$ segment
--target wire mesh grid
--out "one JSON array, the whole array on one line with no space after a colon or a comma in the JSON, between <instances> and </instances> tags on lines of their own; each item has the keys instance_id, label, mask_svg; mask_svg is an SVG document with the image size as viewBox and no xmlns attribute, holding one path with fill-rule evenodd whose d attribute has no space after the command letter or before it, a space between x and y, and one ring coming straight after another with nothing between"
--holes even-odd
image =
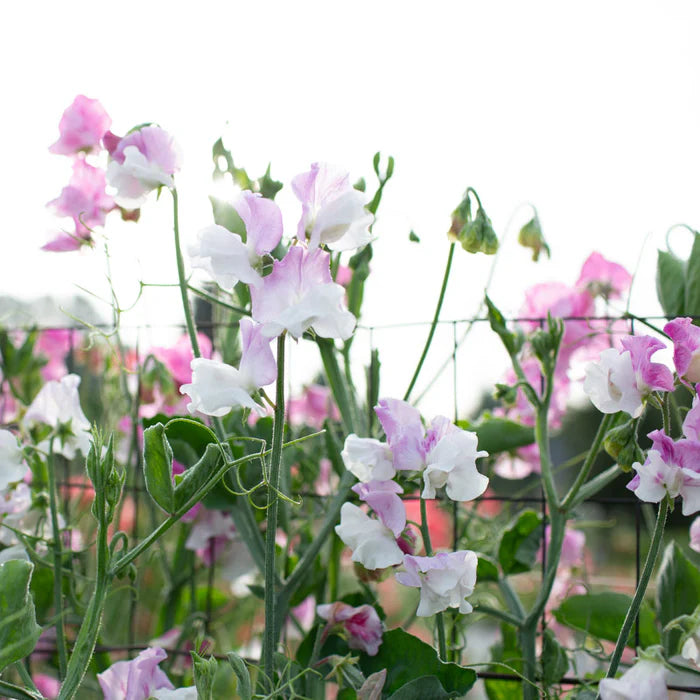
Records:
<instances>
[{"instance_id":1,"label":"wire mesh grid","mask_svg":"<svg viewBox=\"0 0 700 700\"><path fill-rule=\"evenodd\" d=\"M192 596L190 604L201 616L205 633L213 622L213 599L217 578L215 544L213 540L209 544L209 565L198 568L195 558L191 557L189 569L184 575ZM488 317L438 321L438 325L451 329L451 351L428 384L433 383L439 374L449 371L452 388L453 417L456 422L460 415L458 384L461 374L458 351L473 328L479 324L488 324ZM131 463L124 489L125 498L132 504L129 535L134 545L138 542L146 514L142 501L147 493L143 479L141 450L136 448L130 454ZM152 641L140 639L138 630L139 602L137 585L132 585L128 605L128 634L126 642L121 644L98 644L94 653L123 653L130 657L149 646ZM640 501L631 492L629 496L613 496L590 498L584 502L606 506L627 506L634 511L634 589L639 584L642 560L642 509ZM635 334L635 320L658 332L655 323L667 320L663 315L642 317L625 314L588 317L574 316L562 318L563 322L576 321L588 323L592 333L601 333L601 323L627 322L626 332ZM547 515L546 501L541 485L535 492L522 495L486 494L475 499L474 506L490 502L537 506L545 523ZM81 491L89 491L90 485L71 474L69 461L64 460L62 477L57 484L63 494L63 515L67 523L71 522L72 495ZM377 347L376 332L409 328L423 332L431 322L410 322L357 327L367 333L369 358ZM84 326L41 326L40 331L56 330L71 331L67 365L71 370L75 365L78 333L85 332ZM143 331L185 330L180 324L160 325L120 326L135 333L135 346L138 351ZM521 677L515 674L477 670L477 676L483 680L521 683ZM48 639L41 640L28 660L30 670L33 658L40 659L56 653L56 646ZM212 340L217 329L236 326L237 322L225 323L209 320L198 320L197 330L208 334ZM459 521L458 504L452 501L452 549L459 549ZM514 317L507 320L512 324L522 323L544 327L546 318ZM668 689L700 695L700 685L669 685ZM591 682L575 676L564 676L559 683L564 686L578 686ZM189 657L189 648L175 647L167 651L175 657ZM330 497L310 491L294 494L306 498L323 500ZM107 333L114 330L112 324L92 325L92 330ZM638 615L634 627L635 647L639 646L640 638L639 619ZM205 578L203 601L196 596L198 581ZM138 447L137 420L133 420L132 446ZM542 575L546 566L546 547L543 539L541 550ZM418 495L401 495L404 501L419 500ZM543 613L541 624L543 629L549 624ZM226 660L226 655L213 653L216 658ZM17 332L29 330L18 327ZM248 659L256 664L258 659Z\"/></svg>"}]
</instances>

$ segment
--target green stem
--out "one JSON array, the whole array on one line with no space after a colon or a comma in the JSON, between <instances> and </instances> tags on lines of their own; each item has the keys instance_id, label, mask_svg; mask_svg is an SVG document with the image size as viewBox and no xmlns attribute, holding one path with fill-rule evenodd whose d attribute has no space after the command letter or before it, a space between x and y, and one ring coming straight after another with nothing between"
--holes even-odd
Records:
<instances>
[{"instance_id":1,"label":"green stem","mask_svg":"<svg viewBox=\"0 0 700 700\"><path fill-rule=\"evenodd\" d=\"M519 625L525 617L525 611L519 598L506 578L500 578L498 584L507 606L515 617L519 619Z\"/></svg>"},{"instance_id":2,"label":"green stem","mask_svg":"<svg viewBox=\"0 0 700 700\"><path fill-rule=\"evenodd\" d=\"M567 510L571 505L579 491L585 482L601 449L606 434L610 426L614 419L614 414L606 414L602 419L600 423L592 445L588 452L585 460L573 484L563 500L561 505L562 509Z\"/></svg>"},{"instance_id":3,"label":"green stem","mask_svg":"<svg viewBox=\"0 0 700 700\"><path fill-rule=\"evenodd\" d=\"M109 570L110 555L108 541L107 505L105 500L106 486L103 480L102 469L98 467L95 486L95 502L98 520L96 570L96 584L72 651L65 678L57 700L69 700L75 696L91 661L100 630L104 608L111 584L111 576Z\"/></svg>"},{"instance_id":4,"label":"green stem","mask_svg":"<svg viewBox=\"0 0 700 700\"><path fill-rule=\"evenodd\" d=\"M52 541L53 564L54 572L53 583L54 603L56 622L56 642L60 680L65 679L67 664L67 651L63 615L63 568L62 564L63 558L60 527L58 519L57 488L54 457L54 443L55 437L51 437L49 445L48 462L48 479L51 523L53 532Z\"/></svg>"},{"instance_id":5,"label":"green stem","mask_svg":"<svg viewBox=\"0 0 700 700\"><path fill-rule=\"evenodd\" d=\"M616 464L602 472L581 487L578 494L568 505L568 511L572 510L581 503L593 497L606 486L614 481L619 475L623 473L619 465Z\"/></svg>"},{"instance_id":6,"label":"green stem","mask_svg":"<svg viewBox=\"0 0 700 700\"><path fill-rule=\"evenodd\" d=\"M474 608L474 613L481 613L495 617L512 625L519 629L522 621L508 612L485 605L481 604L477 604Z\"/></svg>"},{"instance_id":7,"label":"green stem","mask_svg":"<svg viewBox=\"0 0 700 700\"><path fill-rule=\"evenodd\" d=\"M445 270L442 284L435 312L424 348L413 376L404 396L402 400L407 401L414 387L419 375L431 344L436 329L445 295L452 264L455 246L455 243L451 243L450 246Z\"/></svg>"},{"instance_id":8,"label":"green stem","mask_svg":"<svg viewBox=\"0 0 700 700\"><path fill-rule=\"evenodd\" d=\"M27 668L24 661L19 661L14 664L15 669L19 675L22 681L29 690L31 692L35 693L40 696L41 694L37 688ZM26 659L27 665L30 659Z\"/></svg>"},{"instance_id":9,"label":"green stem","mask_svg":"<svg viewBox=\"0 0 700 700\"><path fill-rule=\"evenodd\" d=\"M212 303L242 315L251 316L251 312L241 307L230 304L217 297L206 292L188 283L187 288L196 295Z\"/></svg>"},{"instance_id":10,"label":"green stem","mask_svg":"<svg viewBox=\"0 0 700 700\"><path fill-rule=\"evenodd\" d=\"M421 496L420 501L421 525L421 533L427 557L433 556L433 554L427 517L426 500ZM446 662L447 656L445 630L442 611L435 614L438 640L439 657Z\"/></svg>"},{"instance_id":11,"label":"green stem","mask_svg":"<svg viewBox=\"0 0 700 700\"><path fill-rule=\"evenodd\" d=\"M180 244L179 223L178 196L176 188L172 188L171 192L173 200L173 224L175 248L178 272L178 278L187 329L195 359L201 357L199 345L188 297L188 286L186 277L183 257Z\"/></svg>"},{"instance_id":12,"label":"green stem","mask_svg":"<svg viewBox=\"0 0 700 700\"><path fill-rule=\"evenodd\" d=\"M627 643L633 623L639 612L662 542L664 529L669 507L668 497L664 497L659 506L656 523L645 563L635 594L622 626L610 663L606 677L613 678L617 671L623 651Z\"/></svg>"},{"instance_id":13,"label":"green stem","mask_svg":"<svg viewBox=\"0 0 700 700\"><path fill-rule=\"evenodd\" d=\"M277 346L277 373L275 406L269 478L268 501L266 516L267 526L265 542L264 598L265 608L265 625L263 641L263 676L270 688L274 687L274 655L277 644L276 601L277 593L275 583L276 568L275 564L276 548L276 538L279 502L278 492L280 484L282 449L282 440L284 431L285 413L284 379L285 349L285 332L278 337Z\"/></svg>"}]
</instances>

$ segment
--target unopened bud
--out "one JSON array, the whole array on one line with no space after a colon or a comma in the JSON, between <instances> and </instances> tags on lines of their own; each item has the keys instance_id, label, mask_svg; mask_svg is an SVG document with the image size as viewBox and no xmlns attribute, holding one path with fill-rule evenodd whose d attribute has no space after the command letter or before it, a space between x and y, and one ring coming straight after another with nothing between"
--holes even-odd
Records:
<instances>
[{"instance_id":1,"label":"unopened bud","mask_svg":"<svg viewBox=\"0 0 700 700\"><path fill-rule=\"evenodd\" d=\"M418 551L417 545L418 543L418 538L412 527L408 524L396 539L396 541L399 547L404 554L413 555Z\"/></svg>"},{"instance_id":2,"label":"unopened bud","mask_svg":"<svg viewBox=\"0 0 700 700\"><path fill-rule=\"evenodd\" d=\"M614 459L615 459L622 470L627 472L632 469L632 465L636 462L644 462L644 457L642 451L637 442L636 429L636 420L630 420L625 423L608 431L604 439L604 450Z\"/></svg>"},{"instance_id":3,"label":"unopened bud","mask_svg":"<svg viewBox=\"0 0 700 700\"><path fill-rule=\"evenodd\" d=\"M549 247L544 238L538 216L536 215L522 227L519 232L518 239L519 244L532 250L532 261L538 261L541 251L544 251L548 258L551 257Z\"/></svg>"}]
</instances>

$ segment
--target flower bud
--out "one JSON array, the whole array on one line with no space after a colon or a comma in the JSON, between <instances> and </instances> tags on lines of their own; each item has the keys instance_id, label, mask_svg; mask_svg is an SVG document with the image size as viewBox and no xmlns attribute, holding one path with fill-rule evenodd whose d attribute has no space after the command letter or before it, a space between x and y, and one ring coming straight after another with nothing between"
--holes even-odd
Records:
<instances>
[{"instance_id":1,"label":"flower bud","mask_svg":"<svg viewBox=\"0 0 700 700\"><path fill-rule=\"evenodd\" d=\"M518 239L519 244L532 250L532 260L536 262L539 258L541 252L544 251L549 259L551 256L549 247L544 238L538 216L536 215L519 230Z\"/></svg>"},{"instance_id":2,"label":"flower bud","mask_svg":"<svg viewBox=\"0 0 700 700\"><path fill-rule=\"evenodd\" d=\"M367 569L359 563L354 562L354 570L355 574L360 581L364 583L370 583L374 582L377 583L386 580L393 572L393 567L389 567L377 569Z\"/></svg>"},{"instance_id":3,"label":"flower bud","mask_svg":"<svg viewBox=\"0 0 700 700\"><path fill-rule=\"evenodd\" d=\"M640 463L644 461L644 457L642 451L637 442L636 431L636 420L629 420L623 424L612 429L607 433L604 439L604 450L614 459L615 459L622 470L627 472L632 469L632 465L636 462Z\"/></svg>"},{"instance_id":4,"label":"flower bud","mask_svg":"<svg viewBox=\"0 0 700 700\"><path fill-rule=\"evenodd\" d=\"M399 547L404 554L414 555L418 550L418 537L416 533L410 525L408 524L396 540Z\"/></svg>"},{"instance_id":5,"label":"flower bud","mask_svg":"<svg viewBox=\"0 0 700 700\"><path fill-rule=\"evenodd\" d=\"M491 221L485 212L478 198L472 189L468 188L462 200L452 215L452 224L447 237L453 242L459 241L466 251L472 253L482 252L486 254L495 254L498 249L498 239L493 229ZM474 194L478 203L476 215L472 217L471 208L470 193Z\"/></svg>"}]
</instances>

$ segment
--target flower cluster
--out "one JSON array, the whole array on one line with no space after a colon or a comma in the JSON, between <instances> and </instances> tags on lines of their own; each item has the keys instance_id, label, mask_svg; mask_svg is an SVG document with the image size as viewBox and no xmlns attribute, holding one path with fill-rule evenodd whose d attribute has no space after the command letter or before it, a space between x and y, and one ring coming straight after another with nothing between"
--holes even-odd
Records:
<instances>
[{"instance_id":1,"label":"flower cluster","mask_svg":"<svg viewBox=\"0 0 700 700\"><path fill-rule=\"evenodd\" d=\"M71 220L72 229L63 229L42 247L46 250L57 252L73 251L91 243L94 228L105 226L106 214L118 208L125 219L138 220L138 210L151 190L164 186L170 188L174 186L173 175L180 169L180 158L177 146L169 134L158 126L144 126L136 128L121 138L109 131L112 120L98 100L79 95L64 112L59 124L60 138L48 149L53 153L72 157L72 176L57 198L48 203L57 216ZM98 162L106 156L110 159L106 169ZM114 188L113 194L107 194L107 184Z\"/></svg>"},{"instance_id":2,"label":"flower cluster","mask_svg":"<svg viewBox=\"0 0 700 700\"><path fill-rule=\"evenodd\" d=\"M476 576L476 557L473 552L440 553L435 557L417 557L413 555L412 542L406 527L406 510L400 496L404 489L393 480L399 471L417 474L423 483L421 499L435 499L437 489L444 489L448 498L457 501L472 501L486 490L488 478L478 473L475 460L488 454L477 449L477 435L459 428L444 416L435 417L426 430L418 410L406 402L395 399L381 399L375 409L386 436L386 443L373 438L361 438L353 433L347 437L342 455L346 468L360 480L352 489L371 509L378 518L372 518L359 507L347 502L341 508L341 522L336 528L337 535L353 550L352 560L371 570L403 564L407 572L397 574L397 580L405 585L421 587L421 602L417 615L422 616L451 607L459 607L461 612L468 612L472 609L463 599L472 592Z\"/></svg>"}]
</instances>

